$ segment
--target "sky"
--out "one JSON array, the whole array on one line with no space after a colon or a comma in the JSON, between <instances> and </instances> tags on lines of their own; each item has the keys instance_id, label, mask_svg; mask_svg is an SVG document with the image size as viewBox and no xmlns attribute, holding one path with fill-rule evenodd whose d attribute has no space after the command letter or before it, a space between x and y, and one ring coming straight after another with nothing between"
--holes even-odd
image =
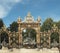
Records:
<instances>
[{"instance_id":1,"label":"sky","mask_svg":"<svg viewBox=\"0 0 60 53\"><path fill-rule=\"evenodd\" d=\"M9 27L9 26L13 21L17 21L18 17L20 16L22 20L24 20L26 15L27 15L28 12L31 12L31 14L34 18L36 20L39 15L41 18L41 22L43 22L49 17L50 17L55 21L59 21L60 19L60 0L0 0L0 18L3 19L4 24L8 27Z\"/></svg>"}]
</instances>

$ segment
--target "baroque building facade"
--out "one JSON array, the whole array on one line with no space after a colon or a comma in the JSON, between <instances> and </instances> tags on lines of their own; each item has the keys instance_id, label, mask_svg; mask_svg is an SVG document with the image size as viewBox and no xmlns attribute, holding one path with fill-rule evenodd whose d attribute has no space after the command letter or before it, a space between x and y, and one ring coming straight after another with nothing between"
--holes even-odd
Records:
<instances>
[{"instance_id":1,"label":"baroque building facade","mask_svg":"<svg viewBox=\"0 0 60 53\"><path fill-rule=\"evenodd\" d=\"M0 45L3 45L4 46L4 45L7 45L10 48L14 47L14 48L20 48L23 45L23 36L22 35L23 30L25 30L26 29L29 28L29 29L34 29L36 31L36 45L37 47L42 48L42 47L50 48L51 47L51 35L53 32L57 32L59 34L59 39L58 39L59 43L58 43L58 47L60 43L60 31L56 25L53 25L52 30L48 30L48 32L45 32L45 31L43 32L40 31L41 26L40 25L41 25L41 20L39 16L38 17L36 21L34 20L34 18L29 11L23 22L20 17L18 18L17 23L18 23L18 32L11 32L11 31L8 31L4 25L4 27L2 27L2 29L0 29ZM6 42L6 40L9 40ZM6 33L5 35L4 33ZM3 39L2 37L4 37ZM2 34L3 33L3 35ZM44 37L42 38L42 37ZM2 43L4 43L2 44ZM4 35L4 36L3 36ZM4 42L5 41L5 42ZM29 44L30 44L30 43Z\"/></svg>"}]
</instances>

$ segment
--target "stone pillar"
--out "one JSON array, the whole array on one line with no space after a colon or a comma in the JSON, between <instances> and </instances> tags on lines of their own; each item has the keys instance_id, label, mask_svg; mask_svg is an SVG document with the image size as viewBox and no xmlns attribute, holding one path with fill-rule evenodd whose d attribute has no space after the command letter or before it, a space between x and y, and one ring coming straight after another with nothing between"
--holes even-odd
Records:
<instances>
[{"instance_id":1,"label":"stone pillar","mask_svg":"<svg viewBox=\"0 0 60 53\"><path fill-rule=\"evenodd\" d=\"M17 23L18 23L18 33L19 39L18 37L19 41L19 46L22 42L22 38L21 31L21 20L19 16Z\"/></svg>"},{"instance_id":2,"label":"stone pillar","mask_svg":"<svg viewBox=\"0 0 60 53\"><path fill-rule=\"evenodd\" d=\"M20 43L20 25L19 23L18 29L18 33L19 39L18 37L19 41L19 45Z\"/></svg>"},{"instance_id":3,"label":"stone pillar","mask_svg":"<svg viewBox=\"0 0 60 53\"><path fill-rule=\"evenodd\" d=\"M36 37L37 43L37 47L41 48L40 47L40 24L38 24L37 34Z\"/></svg>"},{"instance_id":4,"label":"stone pillar","mask_svg":"<svg viewBox=\"0 0 60 53\"><path fill-rule=\"evenodd\" d=\"M20 24L19 23L18 31L19 41L19 45L22 44L22 36Z\"/></svg>"},{"instance_id":5,"label":"stone pillar","mask_svg":"<svg viewBox=\"0 0 60 53\"><path fill-rule=\"evenodd\" d=\"M38 34L36 35L37 47L40 46L40 35Z\"/></svg>"}]
</instances>

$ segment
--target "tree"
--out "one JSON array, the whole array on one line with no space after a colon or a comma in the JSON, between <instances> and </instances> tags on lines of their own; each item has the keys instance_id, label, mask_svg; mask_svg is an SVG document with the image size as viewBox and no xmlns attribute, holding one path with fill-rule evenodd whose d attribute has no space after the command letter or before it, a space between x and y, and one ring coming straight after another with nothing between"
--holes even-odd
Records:
<instances>
[{"instance_id":1,"label":"tree","mask_svg":"<svg viewBox=\"0 0 60 53\"><path fill-rule=\"evenodd\" d=\"M0 19L0 30L2 28L4 24L2 19Z\"/></svg>"},{"instance_id":2,"label":"tree","mask_svg":"<svg viewBox=\"0 0 60 53\"><path fill-rule=\"evenodd\" d=\"M53 32L51 35L51 43L55 42L54 41L54 40L58 42L59 44L59 34L57 32Z\"/></svg>"},{"instance_id":3,"label":"tree","mask_svg":"<svg viewBox=\"0 0 60 53\"><path fill-rule=\"evenodd\" d=\"M52 29L53 24L53 20L51 18L47 18L44 22L42 26L41 27L41 31L47 31Z\"/></svg>"},{"instance_id":4,"label":"tree","mask_svg":"<svg viewBox=\"0 0 60 53\"><path fill-rule=\"evenodd\" d=\"M13 33L13 31L17 32L18 30L18 23L14 21L11 25L10 23L10 31L12 31Z\"/></svg>"},{"instance_id":5,"label":"tree","mask_svg":"<svg viewBox=\"0 0 60 53\"><path fill-rule=\"evenodd\" d=\"M0 36L1 38L1 44L4 40L7 44L9 42L8 35L6 32L2 32Z\"/></svg>"},{"instance_id":6,"label":"tree","mask_svg":"<svg viewBox=\"0 0 60 53\"><path fill-rule=\"evenodd\" d=\"M60 22L59 20L56 24L58 28L59 30L60 28Z\"/></svg>"}]
</instances>

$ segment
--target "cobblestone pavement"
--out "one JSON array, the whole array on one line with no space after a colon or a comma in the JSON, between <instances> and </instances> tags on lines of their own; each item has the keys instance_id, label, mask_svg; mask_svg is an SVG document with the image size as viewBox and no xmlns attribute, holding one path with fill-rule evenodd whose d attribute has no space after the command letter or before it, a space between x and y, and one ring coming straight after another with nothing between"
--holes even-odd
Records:
<instances>
[{"instance_id":1,"label":"cobblestone pavement","mask_svg":"<svg viewBox=\"0 0 60 53\"><path fill-rule=\"evenodd\" d=\"M59 53L58 49L56 48L48 49L44 48L39 50L37 49L27 49L23 48L21 49L17 49L13 48L13 50L9 49L11 50L6 49L2 49L1 48L0 53Z\"/></svg>"}]
</instances>

